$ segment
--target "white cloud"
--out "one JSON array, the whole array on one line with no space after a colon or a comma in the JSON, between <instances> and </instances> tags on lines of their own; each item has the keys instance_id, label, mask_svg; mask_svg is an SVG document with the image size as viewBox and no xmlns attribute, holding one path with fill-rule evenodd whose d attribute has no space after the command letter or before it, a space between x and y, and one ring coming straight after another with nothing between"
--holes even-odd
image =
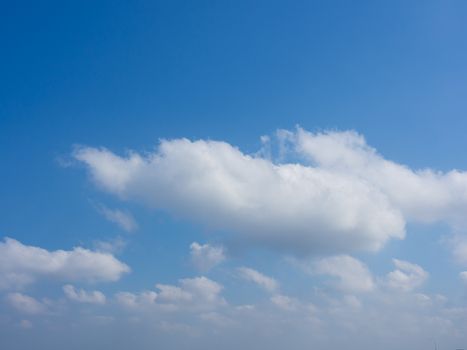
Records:
<instances>
[{"instance_id":1,"label":"white cloud","mask_svg":"<svg viewBox=\"0 0 467 350\"><path fill-rule=\"evenodd\" d=\"M108 240L98 240L94 242L94 246L97 251L113 254L121 253L126 246L127 245L127 241L126 241L120 237L116 237L116 238Z\"/></svg>"},{"instance_id":2,"label":"white cloud","mask_svg":"<svg viewBox=\"0 0 467 350\"><path fill-rule=\"evenodd\" d=\"M456 262L461 265L463 266L467 266L467 238L466 236L457 234L452 237L446 240L447 244L451 247L453 256Z\"/></svg>"},{"instance_id":3,"label":"white cloud","mask_svg":"<svg viewBox=\"0 0 467 350\"><path fill-rule=\"evenodd\" d=\"M466 309L453 307L453 302L437 296L414 293L395 293L391 290L382 288L372 293L354 295L330 293L319 294L318 290L300 290L300 296L279 294L270 296L254 305L225 304L216 308L196 307L197 298L172 297L164 300L160 297L164 292L161 288L158 293L151 291L140 293L120 293L114 298L130 315L111 309L112 305L105 309L106 315L96 314L101 308L86 308L86 312L67 314L51 312L47 309L39 309L36 314L42 317L31 318L39 331L45 326L53 329L61 323L72 324L73 328L67 327L60 328L65 338L77 333L92 337L92 341L102 343L109 331L116 336L115 346L119 349L135 344L139 347L150 344L168 348L183 348L188 347L198 349L215 347L219 344L228 344L228 349L241 348L259 348L282 349L292 341L293 348L304 349L311 344L318 349L341 347L348 343L347 349L366 349L371 344L380 344L382 349L402 348L409 343L411 350L428 348L430 339L426 340L426 333L435 336L439 343L448 348L456 348L455 344L465 343ZM215 295L218 300L220 288L202 277L180 280L175 287L194 296L198 294ZM1 323L6 335L10 329L17 328L19 320L28 316L14 316L11 328L5 323ZM83 332L90 329L99 330L91 334ZM175 346L167 342L182 340ZM173 303L174 307L168 309L168 302ZM142 337L143 343L134 343ZM40 304L49 305L44 302L35 300ZM88 343L90 338L86 338L84 343ZM365 334L360 333L364 328Z\"/></svg>"},{"instance_id":4,"label":"white cloud","mask_svg":"<svg viewBox=\"0 0 467 350\"><path fill-rule=\"evenodd\" d=\"M276 164L268 159L244 154L234 147L224 142L179 140L162 141L155 153L144 156L132 152L123 158L107 150L85 147L78 149L74 154L75 158L86 164L94 182L100 187L125 199L141 201L153 207L166 210L176 215L192 219L209 227L239 233L251 241L282 249L304 253L330 251L379 250L389 238L403 238L405 234L405 222L397 207L392 206L387 197L379 188L358 176L319 167L293 163Z\"/></svg>"},{"instance_id":5,"label":"white cloud","mask_svg":"<svg viewBox=\"0 0 467 350\"><path fill-rule=\"evenodd\" d=\"M454 170L444 173L428 169L414 171L408 167L385 159L373 148L368 146L363 136L353 131L338 132L311 133L299 128L296 133L290 133L288 137L298 153L305 156L320 168L339 174L348 174L353 177L363 179L379 189L389 200L394 207L401 211L407 220L429 223L439 221L444 221L452 223L466 222L465 212L467 208L467 173Z\"/></svg>"},{"instance_id":6,"label":"white cloud","mask_svg":"<svg viewBox=\"0 0 467 350\"><path fill-rule=\"evenodd\" d=\"M134 152L122 157L104 149L85 147L76 150L74 157L86 165L95 183L102 188L125 199L141 201L149 205L198 222L212 228L238 233L251 241L290 251L305 253L348 253L360 250L377 251L390 239L404 239L406 221L429 223L441 221L457 226L466 223L467 197L467 173L455 170L441 172L430 169L416 170L386 159L366 143L363 136L353 131L332 131L313 133L298 128L294 131L278 130L277 135L281 162L274 162L270 156L271 138L262 138L266 144L260 152L249 155L224 142L180 139L162 141L155 153L143 155ZM285 162L288 158L301 160L301 164Z\"/></svg>"},{"instance_id":7,"label":"white cloud","mask_svg":"<svg viewBox=\"0 0 467 350\"><path fill-rule=\"evenodd\" d=\"M160 284L156 284L156 288L159 290L158 295L160 300L164 302L174 303L181 302L191 301L193 296L188 292L177 286Z\"/></svg>"},{"instance_id":8,"label":"white cloud","mask_svg":"<svg viewBox=\"0 0 467 350\"><path fill-rule=\"evenodd\" d=\"M225 256L223 247L219 246L214 246L207 244L202 245L194 241L190 246L190 253L191 259L196 268L201 271L207 271L219 264L225 260Z\"/></svg>"},{"instance_id":9,"label":"white cloud","mask_svg":"<svg viewBox=\"0 0 467 350\"><path fill-rule=\"evenodd\" d=\"M102 281L116 281L125 273L129 272L130 268L110 254L101 252L96 252L86 249L80 247L76 247L69 251L62 250L50 251L37 247L24 245L16 240L6 237L4 242L0 242L0 288L20 288L34 282L37 278L48 277L68 281L89 281L93 282Z\"/></svg>"},{"instance_id":10,"label":"white cloud","mask_svg":"<svg viewBox=\"0 0 467 350\"><path fill-rule=\"evenodd\" d=\"M278 282L273 278L267 276L253 269L245 267L238 268L239 276L246 280L250 281L270 292L276 291L279 287Z\"/></svg>"},{"instance_id":11,"label":"white cloud","mask_svg":"<svg viewBox=\"0 0 467 350\"><path fill-rule=\"evenodd\" d=\"M63 286L63 290L67 298L73 301L81 303L102 304L106 304L106 297L102 292L98 291L92 291L88 292L82 289L77 289L73 286L68 284L68 285Z\"/></svg>"},{"instance_id":12,"label":"white cloud","mask_svg":"<svg viewBox=\"0 0 467 350\"><path fill-rule=\"evenodd\" d=\"M6 298L8 303L18 311L22 313L31 314L41 314L46 313L47 309L46 305L38 301L34 298L30 296L24 294L18 293L9 293Z\"/></svg>"},{"instance_id":13,"label":"white cloud","mask_svg":"<svg viewBox=\"0 0 467 350\"><path fill-rule=\"evenodd\" d=\"M145 291L138 294L127 292L118 292L115 296L117 303L126 307L132 308L145 307L150 306L155 304L157 297L157 293L152 291Z\"/></svg>"},{"instance_id":14,"label":"white cloud","mask_svg":"<svg viewBox=\"0 0 467 350\"><path fill-rule=\"evenodd\" d=\"M393 259L393 262L397 269L388 274L386 278L386 282L389 287L400 290L405 291L411 291L422 285L428 277L428 273L424 269L418 265L397 259Z\"/></svg>"},{"instance_id":15,"label":"white cloud","mask_svg":"<svg viewBox=\"0 0 467 350\"><path fill-rule=\"evenodd\" d=\"M99 205L97 208L100 213L108 220L118 225L119 227L128 232L134 232L138 227L138 225L133 217L129 212L116 209L111 209L103 205Z\"/></svg>"},{"instance_id":16,"label":"white cloud","mask_svg":"<svg viewBox=\"0 0 467 350\"><path fill-rule=\"evenodd\" d=\"M181 311L210 309L227 304L220 294L223 288L220 284L205 277L200 277L180 279L178 286L165 284L156 284L157 292L151 291L147 291L137 294L126 292L121 292L116 294L117 303L129 307L153 306L168 311Z\"/></svg>"},{"instance_id":17,"label":"white cloud","mask_svg":"<svg viewBox=\"0 0 467 350\"><path fill-rule=\"evenodd\" d=\"M459 277L466 283L467 283L467 271L463 271L459 273Z\"/></svg>"},{"instance_id":18,"label":"white cloud","mask_svg":"<svg viewBox=\"0 0 467 350\"><path fill-rule=\"evenodd\" d=\"M193 301L198 304L203 305L213 305L224 304L225 300L220 296L223 286L218 283L203 276L200 277L181 279L180 284L183 290L189 293L193 296Z\"/></svg>"},{"instance_id":19,"label":"white cloud","mask_svg":"<svg viewBox=\"0 0 467 350\"><path fill-rule=\"evenodd\" d=\"M275 295L270 298L271 302L275 305L281 309L288 311L292 311L296 310L299 305L299 303L297 300L284 295Z\"/></svg>"},{"instance_id":20,"label":"white cloud","mask_svg":"<svg viewBox=\"0 0 467 350\"><path fill-rule=\"evenodd\" d=\"M368 292L373 290L375 286L371 272L368 270L367 266L358 260L350 256L343 255L320 259L314 264L313 271L318 274L322 274L332 276L337 278L335 285L337 288L345 292Z\"/></svg>"}]
</instances>

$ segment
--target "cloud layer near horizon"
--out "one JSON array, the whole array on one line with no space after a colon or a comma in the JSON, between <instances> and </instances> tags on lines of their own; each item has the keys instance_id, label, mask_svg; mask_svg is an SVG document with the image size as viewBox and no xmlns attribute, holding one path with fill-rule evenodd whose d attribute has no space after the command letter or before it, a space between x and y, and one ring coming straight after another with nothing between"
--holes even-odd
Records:
<instances>
[{"instance_id":1,"label":"cloud layer near horizon","mask_svg":"<svg viewBox=\"0 0 467 350\"><path fill-rule=\"evenodd\" d=\"M176 284L150 283L153 287L140 291L121 291L121 285L114 285L117 291L109 299L102 291L85 289L68 284L62 287L65 298L50 299L20 292L10 292L4 296L5 303L23 330L40 332L51 325L67 336L81 332L86 333L90 327L97 332L94 340L105 341L108 332L126 337L144 338L147 344L153 344L155 340L164 338L166 348L203 348L203 344L214 344L213 335L218 336L218 343L232 348L245 347L253 348L264 347L266 339L271 339L270 349L283 349L283 335L288 334L287 340L293 339L292 348L299 349L309 348L310 342L323 349L327 346L343 346L350 338L355 344L348 349L359 349L366 342L380 342L385 350L411 341L414 349L426 348L425 336L427 332L453 346L466 339L462 331L467 323L465 308L451 305L451 301L442 295L424 293L419 290L430 275L420 266L411 262L394 259L395 270L383 275L374 275L362 261L347 255L338 255L307 260L312 275L325 275L329 280L315 285L304 293L294 290L286 279L281 281L249 267L231 267L218 276L231 286L226 288L218 281L205 276L180 278ZM24 271L24 260L34 263L56 261L56 266L65 266L60 259L54 260L55 253L40 248L25 246L15 240L14 243L29 254L14 255L10 252L8 257L17 256L9 267L10 271ZM253 283L266 291L261 298L243 296L240 304L238 298L238 285ZM73 274L38 273L28 270L36 278L58 278L62 280L75 279ZM85 281L92 276L86 268L86 279L81 272L78 280ZM361 329L366 329L367 335L360 344ZM118 341L117 348L124 348L124 344ZM47 339L41 339L41 345L47 344ZM75 250L62 251L69 255ZM211 247L206 244L197 244L201 247ZM179 343L182 338L189 344Z\"/></svg>"}]
</instances>

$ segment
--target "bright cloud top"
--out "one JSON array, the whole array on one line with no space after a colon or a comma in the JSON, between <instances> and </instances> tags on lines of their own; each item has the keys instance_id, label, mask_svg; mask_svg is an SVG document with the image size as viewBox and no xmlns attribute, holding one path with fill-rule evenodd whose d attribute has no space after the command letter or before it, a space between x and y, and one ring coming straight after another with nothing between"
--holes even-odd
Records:
<instances>
[{"instance_id":1,"label":"bright cloud top","mask_svg":"<svg viewBox=\"0 0 467 350\"><path fill-rule=\"evenodd\" d=\"M346 174L369 182L388 198L391 204L401 212L407 220L429 223L439 221L444 221L452 223L465 222L465 211L467 207L467 173L454 170L444 173L428 169L414 171L408 167L383 158L376 150L368 145L363 136L353 131L339 132L311 133L299 128L296 133L286 133L286 138L295 147L295 151L311 160L318 167L335 173Z\"/></svg>"},{"instance_id":2,"label":"bright cloud top","mask_svg":"<svg viewBox=\"0 0 467 350\"><path fill-rule=\"evenodd\" d=\"M37 279L42 277L46 277L58 279L66 281L88 281L92 282L107 281L116 281L125 273L129 272L130 268L110 254L101 252L97 252L86 249L80 247L76 247L69 251L62 250L50 251L37 247L24 245L16 240L7 237L4 242L0 242L0 288L20 288L32 283Z\"/></svg>"}]
</instances>

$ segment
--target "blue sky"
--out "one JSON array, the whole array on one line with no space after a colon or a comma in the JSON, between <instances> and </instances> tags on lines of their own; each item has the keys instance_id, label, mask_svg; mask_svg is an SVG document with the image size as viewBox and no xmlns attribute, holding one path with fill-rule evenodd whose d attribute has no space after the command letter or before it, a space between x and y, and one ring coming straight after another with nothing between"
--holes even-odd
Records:
<instances>
[{"instance_id":1,"label":"blue sky","mask_svg":"<svg viewBox=\"0 0 467 350\"><path fill-rule=\"evenodd\" d=\"M466 301L467 271L467 160L465 154L467 70L467 4L463 1L197 1L120 1L32 2L2 3L0 13L0 276L0 340L8 349L26 349L33 345L51 349L74 348L266 348L318 349L344 345L349 349L411 345L415 349L432 348L433 338L444 348L466 347L467 306Z\"/></svg>"}]
</instances>

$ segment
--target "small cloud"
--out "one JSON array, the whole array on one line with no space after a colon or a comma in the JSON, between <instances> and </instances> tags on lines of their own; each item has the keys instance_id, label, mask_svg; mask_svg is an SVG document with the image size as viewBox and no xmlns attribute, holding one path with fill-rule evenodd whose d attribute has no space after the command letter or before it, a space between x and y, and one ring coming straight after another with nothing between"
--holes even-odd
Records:
<instances>
[{"instance_id":1,"label":"small cloud","mask_svg":"<svg viewBox=\"0 0 467 350\"><path fill-rule=\"evenodd\" d=\"M447 240L447 242L452 248L452 253L457 263L464 266L467 266L467 237L459 235L456 235L452 238Z\"/></svg>"},{"instance_id":2,"label":"small cloud","mask_svg":"<svg viewBox=\"0 0 467 350\"><path fill-rule=\"evenodd\" d=\"M99 240L94 242L95 249L101 252L113 254L116 254L121 253L126 246L127 242L119 236L115 238L110 240L105 241L103 240Z\"/></svg>"},{"instance_id":3,"label":"small cloud","mask_svg":"<svg viewBox=\"0 0 467 350\"><path fill-rule=\"evenodd\" d=\"M467 271L464 271L459 273L459 278L460 276L461 280L467 284Z\"/></svg>"},{"instance_id":4,"label":"small cloud","mask_svg":"<svg viewBox=\"0 0 467 350\"><path fill-rule=\"evenodd\" d=\"M292 311L296 310L299 304L297 300L284 295L275 295L270 298L270 300L274 305L283 310L288 311Z\"/></svg>"},{"instance_id":5,"label":"small cloud","mask_svg":"<svg viewBox=\"0 0 467 350\"><path fill-rule=\"evenodd\" d=\"M242 312L245 311L251 311L255 310L255 306L251 304L246 304L242 305L239 305L235 307L235 310Z\"/></svg>"},{"instance_id":6,"label":"small cloud","mask_svg":"<svg viewBox=\"0 0 467 350\"><path fill-rule=\"evenodd\" d=\"M223 289L222 285L206 277L202 276L201 277L187 278L179 280L179 286L159 284L155 285L158 290L159 300L164 303L175 305L183 305L184 307L201 308L209 308L227 304L220 294Z\"/></svg>"},{"instance_id":7,"label":"small cloud","mask_svg":"<svg viewBox=\"0 0 467 350\"><path fill-rule=\"evenodd\" d=\"M115 258L112 254L96 251L89 250L81 247L76 247L71 250L61 250L51 251L38 247L25 245L20 242L10 238L6 238L2 243L0 240L0 289L22 288L34 282L40 278L55 278L66 282L77 281L88 281L92 282L107 281L116 281L124 274L130 272L130 268L125 264Z\"/></svg>"},{"instance_id":8,"label":"small cloud","mask_svg":"<svg viewBox=\"0 0 467 350\"><path fill-rule=\"evenodd\" d=\"M277 290L279 286L278 282L273 278L265 275L253 269L245 267L239 267L238 270L240 277L248 281L250 281L256 284L269 292L273 292Z\"/></svg>"},{"instance_id":9,"label":"small cloud","mask_svg":"<svg viewBox=\"0 0 467 350\"><path fill-rule=\"evenodd\" d=\"M9 305L16 309L18 311L22 313L35 315L36 314L44 314L47 310L47 306L34 298L30 296L18 292L16 293L9 293L6 298Z\"/></svg>"},{"instance_id":10,"label":"small cloud","mask_svg":"<svg viewBox=\"0 0 467 350\"><path fill-rule=\"evenodd\" d=\"M117 303L126 307L131 308L146 307L154 304L158 296L156 292L150 291L145 291L140 293L136 294L128 292L118 292L115 296Z\"/></svg>"},{"instance_id":11,"label":"small cloud","mask_svg":"<svg viewBox=\"0 0 467 350\"><path fill-rule=\"evenodd\" d=\"M348 255L341 255L322 259L317 261L314 265L313 269L314 273L332 276L336 278L335 286L342 291L351 293L356 292L368 292L373 290L375 286L371 272L368 270L367 266L360 261Z\"/></svg>"},{"instance_id":12,"label":"small cloud","mask_svg":"<svg viewBox=\"0 0 467 350\"><path fill-rule=\"evenodd\" d=\"M153 291L144 291L140 293L120 292L115 295L117 303L128 308L137 308L142 309L152 307L157 307L161 310L167 311L188 310L210 310L219 306L223 306L227 304L223 297L220 295L223 288L220 284L203 276L199 277L180 279L178 285L156 284L157 292Z\"/></svg>"},{"instance_id":13,"label":"small cloud","mask_svg":"<svg viewBox=\"0 0 467 350\"><path fill-rule=\"evenodd\" d=\"M398 289L404 291L411 291L422 285L427 279L429 274L423 268L418 265L397 259L393 259L393 262L397 269L393 271L387 275L386 282L388 286L394 289Z\"/></svg>"},{"instance_id":14,"label":"small cloud","mask_svg":"<svg viewBox=\"0 0 467 350\"><path fill-rule=\"evenodd\" d=\"M198 270L203 271L207 271L219 264L223 262L225 258L224 250L222 246L214 246L207 244L202 245L194 241L190 246L190 253L191 259L194 265Z\"/></svg>"},{"instance_id":15,"label":"small cloud","mask_svg":"<svg viewBox=\"0 0 467 350\"><path fill-rule=\"evenodd\" d=\"M192 295L186 291L179 287L171 285L160 284L156 284L156 287L159 291L158 295L160 300L164 302L171 302L169 303L184 301L189 301L192 299Z\"/></svg>"},{"instance_id":16,"label":"small cloud","mask_svg":"<svg viewBox=\"0 0 467 350\"><path fill-rule=\"evenodd\" d=\"M180 283L181 288L189 293L193 296L193 300L200 305L221 305L226 303L224 299L219 295L224 287L220 284L203 276L199 277L182 279L181 278Z\"/></svg>"},{"instance_id":17,"label":"small cloud","mask_svg":"<svg viewBox=\"0 0 467 350\"><path fill-rule=\"evenodd\" d=\"M82 289L77 290L74 286L68 284L68 285L63 286L63 290L67 298L73 301L81 303L102 304L106 304L106 297L102 292L98 291L92 291L88 292Z\"/></svg>"},{"instance_id":18,"label":"small cloud","mask_svg":"<svg viewBox=\"0 0 467 350\"><path fill-rule=\"evenodd\" d=\"M58 165L59 166L63 168L69 168L77 164L76 160L72 157L69 155L59 155L55 157L55 160Z\"/></svg>"},{"instance_id":19,"label":"small cloud","mask_svg":"<svg viewBox=\"0 0 467 350\"><path fill-rule=\"evenodd\" d=\"M134 232L139 227L133 216L129 212L118 209L111 209L103 205L98 205L97 208L98 212L104 216L107 220L116 224L122 229L128 232Z\"/></svg>"}]
</instances>

